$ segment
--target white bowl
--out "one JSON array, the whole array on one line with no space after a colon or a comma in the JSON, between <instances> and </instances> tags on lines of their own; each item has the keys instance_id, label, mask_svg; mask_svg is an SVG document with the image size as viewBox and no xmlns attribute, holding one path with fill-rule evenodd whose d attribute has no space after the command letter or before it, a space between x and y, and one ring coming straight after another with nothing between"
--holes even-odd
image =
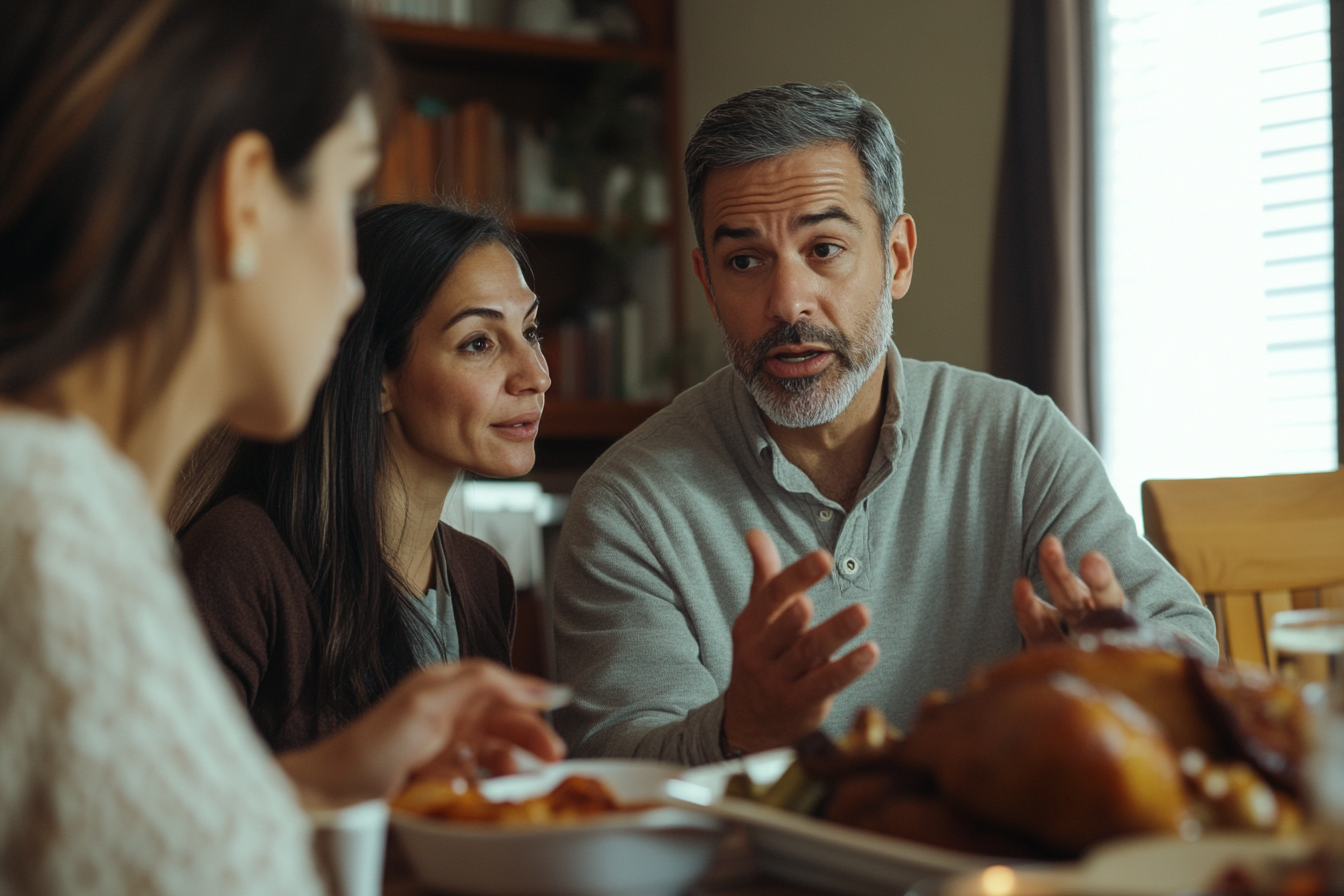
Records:
<instances>
[{"instance_id":1,"label":"white bowl","mask_svg":"<svg viewBox=\"0 0 1344 896\"><path fill-rule=\"evenodd\" d=\"M641 811L612 813L584 821L551 825L513 826L445 821L394 810L391 823L412 865L423 880L433 886L472 896L571 896L607 894L637 896L673 896L687 888L712 860L724 824L718 819L687 809L662 807ZM547 793L568 775L582 775L603 780L623 803L664 802L664 783L684 770L674 765L632 760L570 760L530 773L482 781L481 792L491 800L517 800Z\"/></svg>"}]
</instances>

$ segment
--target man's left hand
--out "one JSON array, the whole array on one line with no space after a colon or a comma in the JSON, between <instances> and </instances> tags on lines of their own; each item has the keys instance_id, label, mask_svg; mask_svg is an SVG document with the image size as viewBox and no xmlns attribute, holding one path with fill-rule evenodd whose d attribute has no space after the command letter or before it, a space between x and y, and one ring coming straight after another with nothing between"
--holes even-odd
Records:
<instances>
[{"instance_id":1,"label":"man's left hand","mask_svg":"<svg viewBox=\"0 0 1344 896\"><path fill-rule=\"evenodd\" d=\"M1038 556L1038 564L1048 589L1051 602L1047 603L1036 594L1030 580L1022 575L1014 584L1014 606L1018 625L1028 648L1066 640L1064 624L1076 624L1090 614L1103 609L1122 609L1125 605L1125 597L1109 563L1100 552L1092 551L1081 557L1078 576L1068 569L1061 543L1054 535L1048 535L1041 543Z\"/></svg>"}]
</instances>

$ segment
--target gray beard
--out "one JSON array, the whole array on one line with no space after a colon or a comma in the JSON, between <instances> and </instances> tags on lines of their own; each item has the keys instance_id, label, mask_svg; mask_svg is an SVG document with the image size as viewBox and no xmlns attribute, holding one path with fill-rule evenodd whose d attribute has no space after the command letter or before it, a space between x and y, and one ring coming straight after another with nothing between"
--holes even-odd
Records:
<instances>
[{"instance_id":1,"label":"gray beard","mask_svg":"<svg viewBox=\"0 0 1344 896\"><path fill-rule=\"evenodd\" d=\"M725 354L760 409L772 423L787 428L807 428L830 423L846 408L866 381L871 377L885 356L893 325L893 302L888 290L853 341L837 328L823 327L802 321L776 327L749 345L730 337L720 324L720 332ZM836 363L814 376L780 379L766 372L763 366L769 352L781 346L806 343L824 344L835 354Z\"/></svg>"}]
</instances>

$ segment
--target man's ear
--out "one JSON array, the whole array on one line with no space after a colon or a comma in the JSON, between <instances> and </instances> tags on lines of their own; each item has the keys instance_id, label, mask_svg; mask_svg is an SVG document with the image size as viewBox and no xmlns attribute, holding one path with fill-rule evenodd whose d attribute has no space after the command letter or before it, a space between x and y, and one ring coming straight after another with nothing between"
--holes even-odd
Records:
<instances>
[{"instance_id":1,"label":"man's ear","mask_svg":"<svg viewBox=\"0 0 1344 896\"><path fill-rule=\"evenodd\" d=\"M698 248L692 251L693 264L696 275L702 285L706 299L716 323L720 320L716 302L703 253Z\"/></svg>"},{"instance_id":2,"label":"man's ear","mask_svg":"<svg viewBox=\"0 0 1344 896\"><path fill-rule=\"evenodd\" d=\"M909 214L901 214L893 224L888 239L892 276L891 292L893 299L901 299L908 291L913 277L913 263L917 239L915 223Z\"/></svg>"}]
</instances>

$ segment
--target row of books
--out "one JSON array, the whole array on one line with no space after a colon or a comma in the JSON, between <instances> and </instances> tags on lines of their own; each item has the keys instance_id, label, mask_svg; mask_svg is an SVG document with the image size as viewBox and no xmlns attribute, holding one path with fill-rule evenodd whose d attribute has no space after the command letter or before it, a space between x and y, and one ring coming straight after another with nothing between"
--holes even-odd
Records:
<instances>
[{"instance_id":1,"label":"row of books","mask_svg":"<svg viewBox=\"0 0 1344 896\"><path fill-rule=\"evenodd\" d=\"M472 0L349 0L350 5L358 14L463 27L469 27L477 24L478 12Z\"/></svg>"},{"instance_id":2,"label":"row of books","mask_svg":"<svg viewBox=\"0 0 1344 896\"><path fill-rule=\"evenodd\" d=\"M639 176L624 166L615 166L608 172L601 195L587 200L577 187L558 184L553 162L559 127L553 122L539 124L508 117L486 99L477 99L452 107L431 97L422 97L413 104L400 107L389 140L377 190L384 201L397 201L451 198L471 204L511 208L516 214L567 218L615 216L630 208L631 190L645 221L658 224L668 219L667 184L661 174L646 172Z\"/></svg>"},{"instance_id":3,"label":"row of books","mask_svg":"<svg viewBox=\"0 0 1344 896\"><path fill-rule=\"evenodd\" d=\"M471 204L487 204L507 201L512 193L503 119L486 100L471 101L454 108L428 98L421 98L414 106L404 105L399 108L389 138L377 186L380 198L385 201L427 200L439 197L452 197Z\"/></svg>"},{"instance_id":4,"label":"row of books","mask_svg":"<svg viewBox=\"0 0 1344 896\"><path fill-rule=\"evenodd\" d=\"M590 309L582 318L565 320L549 330L542 343L553 381L551 394L560 399L641 399L645 397L645 382L641 309L637 303L628 302L618 307Z\"/></svg>"},{"instance_id":5,"label":"row of books","mask_svg":"<svg viewBox=\"0 0 1344 896\"><path fill-rule=\"evenodd\" d=\"M627 43L637 42L641 29L637 15L622 0L587 0L582 5L587 15L577 15L576 4L566 0L347 0L352 9L361 15L458 28L506 29L542 36L586 42L605 40Z\"/></svg>"},{"instance_id":6,"label":"row of books","mask_svg":"<svg viewBox=\"0 0 1344 896\"><path fill-rule=\"evenodd\" d=\"M618 306L591 308L546 327L542 345L552 377L551 396L562 399L670 400L673 393L669 372L672 347L670 314L671 256L666 245L645 249L632 260L630 297Z\"/></svg>"}]
</instances>

